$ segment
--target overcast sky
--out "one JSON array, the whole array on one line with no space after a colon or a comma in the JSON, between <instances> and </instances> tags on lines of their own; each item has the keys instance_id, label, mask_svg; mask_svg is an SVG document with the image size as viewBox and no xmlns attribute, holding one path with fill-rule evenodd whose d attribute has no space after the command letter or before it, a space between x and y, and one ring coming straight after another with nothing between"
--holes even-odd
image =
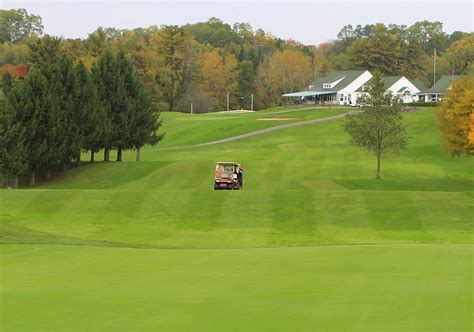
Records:
<instances>
[{"instance_id":1,"label":"overcast sky","mask_svg":"<svg viewBox=\"0 0 474 332\"><path fill-rule=\"evenodd\" d=\"M452 1L430 1L426 0L412 1L405 0L368 2L354 1L303 1L299 2L285 1L233 1L223 0L211 2L207 1L101 1L84 0L80 1L39 1L35 0L23 1L0 0L1 9L26 8L28 12L41 15L46 33L68 38L85 37L99 26L131 29L153 25L172 24L182 25L206 20L211 17L217 17L230 24L237 22L248 22L256 29L260 28L286 40L290 38L306 44L315 44L336 38L338 31L345 25L367 24L381 22L387 24L393 23L409 25L419 20L441 21L448 33L458 30L473 32L473 1L456 2Z\"/></svg>"}]
</instances>

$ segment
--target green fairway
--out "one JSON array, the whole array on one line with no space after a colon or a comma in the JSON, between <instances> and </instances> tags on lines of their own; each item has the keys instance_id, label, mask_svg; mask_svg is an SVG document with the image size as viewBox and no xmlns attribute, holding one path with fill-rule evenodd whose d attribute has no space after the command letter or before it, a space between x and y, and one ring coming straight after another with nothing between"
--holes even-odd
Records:
<instances>
[{"instance_id":1,"label":"green fairway","mask_svg":"<svg viewBox=\"0 0 474 332\"><path fill-rule=\"evenodd\" d=\"M159 147L180 146L207 142L260 129L266 128L290 122L320 118L340 114L350 109L338 108L330 109L322 108L301 107L280 107L252 113L229 113L225 112L217 113L197 114L193 115L173 112L168 112L162 113L163 122L164 126L163 129L166 133L164 140L160 142ZM279 117L279 121L274 120Z\"/></svg>"},{"instance_id":2,"label":"green fairway","mask_svg":"<svg viewBox=\"0 0 474 332\"><path fill-rule=\"evenodd\" d=\"M415 245L355 246L229 250L159 250L53 246L7 245L2 248L3 264L8 267L3 273L3 295L1 323L4 331L52 330L57 331L139 331L143 330L184 331L316 331L472 331L472 263L473 245Z\"/></svg>"},{"instance_id":3,"label":"green fairway","mask_svg":"<svg viewBox=\"0 0 474 332\"><path fill-rule=\"evenodd\" d=\"M88 163L34 189L0 190L1 294L0 329L7 331L43 330L66 331L167 330L240 331L247 330L370 331L471 331L473 327L473 220L474 176L472 158L453 158L444 152L432 108L404 114L410 138L407 150L397 157L389 156L382 159L382 181L375 180L375 158L371 154L349 145L340 120L303 125L221 144L199 147L190 146L286 123L332 116L348 110L341 109L274 109L258 113L197 115L165 113L163 127L167 137L156 147L142 149L142 163L134 162L134 152L125 152L123 163ZM213 168L218 160L241 162L245 171L244 191L213 191ZM256 119L276 117L286 119L275 121Z\"/></svg>"}]
</instances>

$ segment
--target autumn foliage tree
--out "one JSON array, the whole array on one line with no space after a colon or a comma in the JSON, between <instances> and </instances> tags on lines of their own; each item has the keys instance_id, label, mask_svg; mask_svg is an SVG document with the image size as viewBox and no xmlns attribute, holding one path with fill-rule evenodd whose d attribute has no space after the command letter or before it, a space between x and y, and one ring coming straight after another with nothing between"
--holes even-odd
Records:
<instances>
[{"instance_id":1,"label":"autumn foliage tree","mask_svg":"<svg viewBox=\"0 0 474 332\"><path fill-rule=\"evenodd\" d=\"M226 105L227 93L231 94L237 91L238 86L237 81L237 61L234 55L230 54L221 54L218 49L211 49L210 51L204 52L201 58L201 65L204 90L208 92L213 98L215 108L221 110L226 110Z\"/></svg>"},{"instance_id":2,"label":"autumn foliage tree","mask_svg":"<svg viewBox=\"0 0 474 332\"><path fill-rule=\"evenodd\" d=\"M156 76L156 82L161 92L161 98L164 102L168 111L174 110L178 99L179 98L180 86L183 76L183 66L185 47L185 37L184 30L180 27L172 25L173 26L165 26L153 37L153 41L158 45L158 52L160 56L158 63L161 69Z\"/></svg>"},{"instance_id":3,"label":"autumn foliage tree","mask_svg":"<svg viewBox=\"0 0 474 332\"><path fill-rule=\"evenodd\" d=\"M465 76L453 83L450 90L445 94L442 105L438 108L438 124L443 134L445 145L450 154L454 156L470 155L474 155L474 79L472 75L470 76Z\"/></svg>"},{"instance_id":4,"label":"autumn foliage tree","mask_svg":"<svg viewBox=\"0 0 474 332\"><path fill-rule=\"evenodd\" d=\"M12 77L13 78L17 78L24 79L28 72L28 69L26 65L22 64L14 65L10 64L6 64L0 67L0 76L8 72Z\"/></svg>"},{"instance_id":5,"label":"autumn foliage tree","mask_svg":"<svg viewBox=\"0 0 474 332\"><path fill-rule=\"evenodd\" d=\"M282 52L276 52L269 58L267 62L260 66L257 75L257 80L259 83L257 90L259 97L265 105L278 104L281 100L281 95L287 93L298 91L302 89L314 78L311 63L310 57L299 51L291 50L285 50Z\"/></svg>"}]
</instances>

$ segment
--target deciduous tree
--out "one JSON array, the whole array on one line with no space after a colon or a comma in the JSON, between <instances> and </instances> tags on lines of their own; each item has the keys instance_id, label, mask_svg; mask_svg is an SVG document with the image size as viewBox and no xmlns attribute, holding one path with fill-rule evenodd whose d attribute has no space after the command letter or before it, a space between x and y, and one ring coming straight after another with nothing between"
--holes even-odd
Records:
<instances>
[{"instance_id":1,"label":"deciduous tree","mask_svg":"<svg viewBox=\"0 0 474 332\"><path fill-rule=\"evenodd\" d=\"M160 57L160 70L156 77L156 82L161 92L161 98L166 105L169 111L173 110L178 99L182 81L185 44L185 34L183 28L176 26L164 26L157 34L152 37L152 42L157 44Z\"/></svg>"},{"instance_id":2,"label":"deciduous tree","mask_svg":"<svg viewBox=\"0 0 474 332\"><path fill-rule=\"evenodd\" d=\"M313 72L311 66L311 59L300 51L290 50L285 50L282 52L275 52L268 60L268 61L259 67L257 75L257 92L260 98L265 105L278 104L281 100L281 94L298 91L304 88L313 78Z\"/></svg>"},{"instance_id":3,"label":"deciduous tree","mask_svg":"<svg viewBox=\"0 0 474 332\"><path fill-rule=\"evenodd\" d=\"M391 32L382 24L376 24L372 29L369 38L358 39L353 42L347 51L347 55L349 60L350 65L354 68L366 69L370 71L379 71L387 75L395 75L400 72L400 66L403 56L402 45L397 35Z\"/></svg>"},{"instance_id":4,"label":"deciduous tree","mask_svg":"<svg viewBox=\"0 0 474 332\"><path fill-rule=\"evenodd\" d=\"M442 57L441 56L439 67L440 65L440 71L446 74L451 74L453 70L454 73L460 75L467 74L474 60L474 34L470 34L455 42L447 49Z\"/></svg>"},{"instance_id":5,"label":"deciduous tree","mask_svg":"<svg viewBox=\"0 0 474 332\"><path fill-rule=\"evenodd\" d=\"M460 79L453 82L451 88L444 96L442 105L438 108L438 124L442 131L444 138L445 145L450 154L455 156L470 155L474 155L474 80L473 76L465 76Z\"/></svg>"},{"instance_id":6,"label":"deciduous tree","mask_svg":"<svg viewBox=\"0 0 474 332\"><path fill-rule=\"evenodd\" d=\"M42 20L40 16L29 14L25 9L21 8L20 9L0 10L0 43L4 43L8 42L13 43L18 43L24 38L30 36L40 36L43 32Z\"/></svg>"},{"instance_id":7,"label":"deciduous tree","mask_svg":"<svg viewBox=\"0 0 474 332\"><path fill-rule=\"evenodd\" d=\"M407 146L407 139L406 128L401 122L401 107L398 98L391 95L391 93L386 93L382 79L381 73L375 73L367 92L368 94L359 102L369 105L361 111L348 116L344 125L344 129L350 135L351 143L374 153L377 159L376 176L377 180L381 178L381 159L384 154L391 153L397 154Z\"/></svg>"},{"instance_id":8,"label":"deciduous tree","mask_svg":"<svg viewBox=\"0 0 474 332\"><path fill-rule=\"evenodd\" d=\"M216 110L226 110L226 105L227 93L233 95L237 90L237 61L234 55L230 54L221 55L218 49L211 49L203 54L200 61L202 70L203 82L204 89L210 93L213 97Z\"/></svg>"}]
</instances>

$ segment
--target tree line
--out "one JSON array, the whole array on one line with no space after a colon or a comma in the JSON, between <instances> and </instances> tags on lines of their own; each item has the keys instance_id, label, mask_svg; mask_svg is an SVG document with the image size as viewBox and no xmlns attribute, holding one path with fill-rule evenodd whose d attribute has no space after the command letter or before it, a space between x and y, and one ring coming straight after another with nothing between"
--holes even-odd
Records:
<instances>
[{"instance_id":1,"label":"tree line","mask_svg":"<svg viewBox=\"0 0 474 332\"><path fill-rule=\"evenodd\" d=\"M62 49L76 63L82 61L88 70L104 52L122 50L133 65L142 84L151 91L153 102L160 110L189 112L191 102L196 112L226 111L228 93L231 109L250 109L251 95L254 94L254 106L257 110L282 103L281 94L304 89L311 80L332 70L353 69L366 69L386 75L405 75L410 78L422 79L428 87L433 84L433 60L437 62L437 77L446 74L465 74L472 64L474 44L474 34L457 31L447 35L441 22L419 21L410 26L374 24L343 27L335 39L318 45L304 45L293 40L283 40L261 29L255 29L247 23L226 24L217 18L212 18L207 21L179 26L154 26L129 30L121 30L113 28L99 28L84 39L66 39L62 41ZM15 72L16 66L27 65L30 51L29 45L42 36L42 18L20 10L0 10L0 17L4 17L0 26L0 70Z\"/></svg>"},{"instance_id":2,"label":"tree line","mask_svg":"<svg viewBox=\"0 0 474 332\"><path fill-rule=\"evenodd\" d=\"M89 151L93 163L97 152L104 150L104 161L110 161L110 150L117 150L117 161L122 161L122 150L136 150L136 160L140 161L140 148L146 144L155 145L163 136L157 133L161 123L158 110L154 104L151 95L144 87L124 51L106 51L94 62L90 71L81 60L76 65L71 58L61 50L62 39L52 37L44 37L31 44L29 60L30 70L24 79L14 79L9 72L4 73L2 80L2 94L0 98L0 175L6 179L12 179L10 185L15 188L18 184L18 175L30 171L30 185L35 185L37 171L44 171L46 178L51 177L51 169L60 167L64 169L71 163L80 164L82 151Z\"/></svg>"}]
</instances>

